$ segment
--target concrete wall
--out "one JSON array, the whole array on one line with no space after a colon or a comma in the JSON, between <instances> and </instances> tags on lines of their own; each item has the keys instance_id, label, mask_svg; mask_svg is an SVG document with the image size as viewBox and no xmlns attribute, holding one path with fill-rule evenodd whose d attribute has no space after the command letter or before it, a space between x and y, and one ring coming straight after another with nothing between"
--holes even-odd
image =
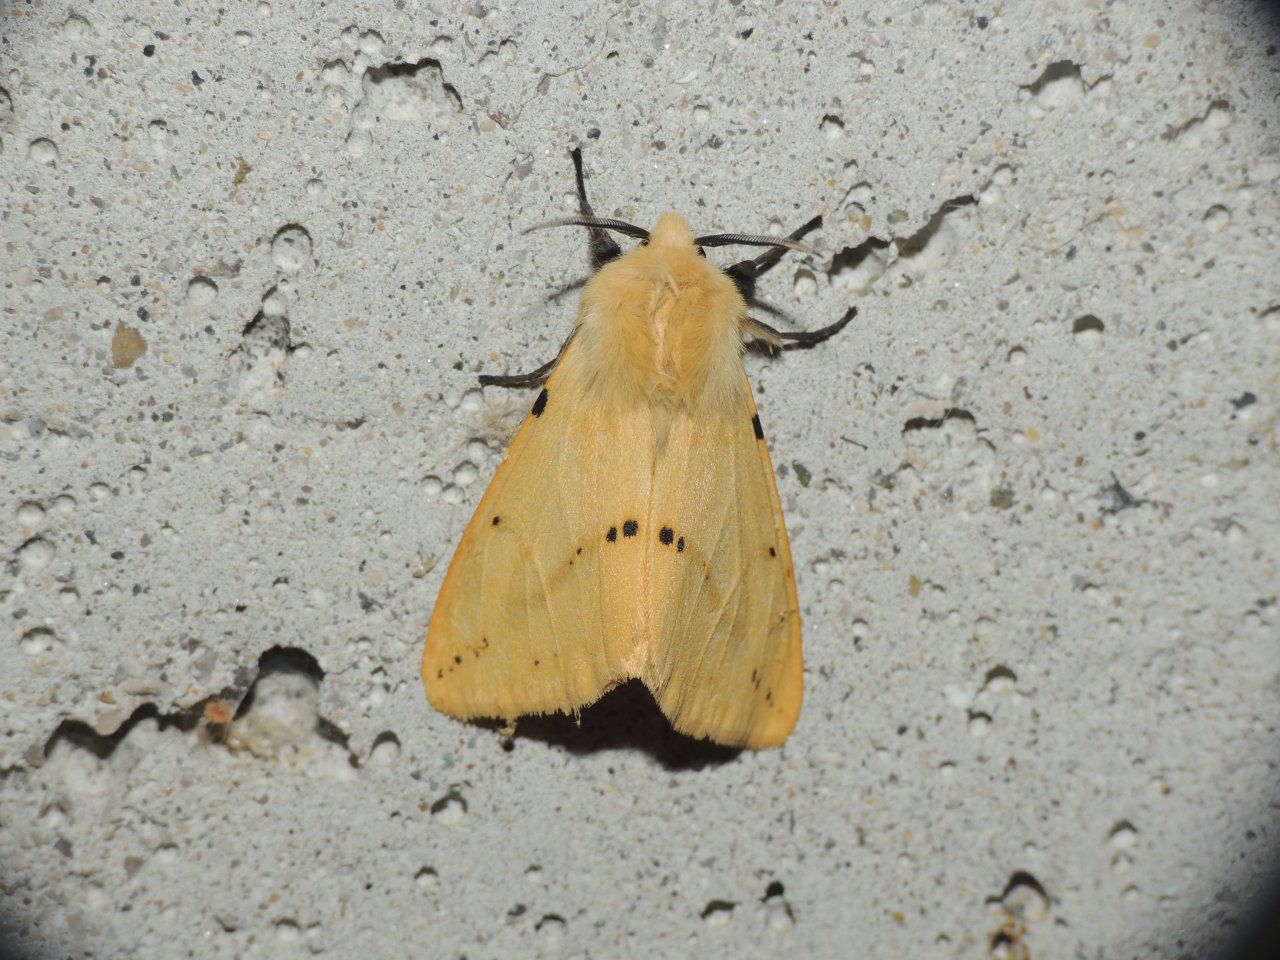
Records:
<instances>
[{"instance_id":1,"label":"concrete wall","mask_svg":"<svg viewBox=\"0 0 1280 960\"><path fill-rule=\"evenodd\" d=\"M46 1L5 7L0 102L0 531L0 908L9 942L26 957L546 956L1200 957L1225 942L1275 853L1280 654L1276 599L1280 521L1277 34L1259 6L1173 2L1036 4L670 3L135 3ZM759 289L781 325L816 328L858 304L857 322L820 349L748 359L790 528L805 631L807 698L798 728L782 750L736 754L672 736L642 689L622 688L581 718L522 722L513 737L434 713L417 674L425 626L452 551L531 396L477 385L476 373L530 369L553 355L571 325L587 258L581 231L520 232L573 209L569 147L582 145L598 212L647 224L673 208L703 231L783 231L821 211L820 257L789 256Z\"/></svg>"}]
</instances>

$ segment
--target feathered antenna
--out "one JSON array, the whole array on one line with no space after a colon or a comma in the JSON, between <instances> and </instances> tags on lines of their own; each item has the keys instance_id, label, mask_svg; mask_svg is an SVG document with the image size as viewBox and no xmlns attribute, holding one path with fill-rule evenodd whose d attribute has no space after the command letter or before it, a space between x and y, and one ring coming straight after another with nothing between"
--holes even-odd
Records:
<instances>
[{"instance_id":1,"label":"feathered antenna","mask_svg":"<svg viewBox=\"0 0 1280 960\"><path fill-rule=\"evenodd\" d=\"M590 228L612 230L647 242L649 238L649 232L642 228L620 220L590 216L573 216L554 220L532 226L521 232L525 234L542 229L563 226L582 226Z\"/></svg>"},{"instance_id":2,"label":"feathered antenna","mask_svg":"<svg viewBox=\"0 0 1280 960\"><path fill-rule=\"evenodd\" d=\"M800 243L793 239L763 235L729 234L715 234L694 239L695 246L712 247L731 245L743 245L782 248L806 254L817 254L815 249Z\"/></svg>"}]
</instances>

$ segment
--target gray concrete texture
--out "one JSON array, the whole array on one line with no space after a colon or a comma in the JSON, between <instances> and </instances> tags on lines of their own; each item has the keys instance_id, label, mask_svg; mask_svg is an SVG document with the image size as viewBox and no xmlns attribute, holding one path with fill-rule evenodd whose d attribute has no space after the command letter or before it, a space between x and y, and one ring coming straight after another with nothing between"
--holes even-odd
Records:
<instances>
[{"instance_id":1,"label":"gray concrete texture","mask_svg":"<svg viewBox=\"0 0 1280 960\"><path fill-rule=\"evenodd\" d=\"M0 331L0 905L4 938L26 957L1201 957L1227 942L1276 852L1278 809L1280 447L1276 34L1260 6L1208 3L672 3L44 3L6 5L0 83L3 321ZM790 525L805 627L807 703L784 749L733 754L673 736L642 691L625 686L581 718L521 722L513 737L432 712L417 674L425 625L452 551L531 396L477 385L476 373L528 370L550 357L570 327L587 260L581 231L521 232L574 209L569 147L582 145L598 212L646 223L673 208L701 231L786 231L821 211L820 256L789 256L759 290L780 325L817 328L857 303L859 320L822 348L748 360Z\"/></svg>"}]
</instances>

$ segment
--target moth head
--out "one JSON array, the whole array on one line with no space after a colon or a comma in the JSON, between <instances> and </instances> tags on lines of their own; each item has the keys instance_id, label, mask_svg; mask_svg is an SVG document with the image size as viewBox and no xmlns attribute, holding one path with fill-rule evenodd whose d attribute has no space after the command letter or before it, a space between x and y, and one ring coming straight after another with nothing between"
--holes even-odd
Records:
<instances>
[{"instance_id":1,"label":"moth head","mask_svg":"<svg viewBox=\"0 0 1280 960\"><path fill-rule=\"evenodd\" d=\"M696 245L688 225L684 218L674 212L668 212L661 215L649 236L649 243L656 248L662 249L686 251Z\"/></svg>"}]
</instances>

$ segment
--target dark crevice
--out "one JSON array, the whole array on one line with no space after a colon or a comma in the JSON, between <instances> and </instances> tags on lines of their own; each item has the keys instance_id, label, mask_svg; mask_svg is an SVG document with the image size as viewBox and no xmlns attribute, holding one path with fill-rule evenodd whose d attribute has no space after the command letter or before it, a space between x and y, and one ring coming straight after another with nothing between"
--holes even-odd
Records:
<instances>
[{"instance_id":1,"label":"dark crevice","mask_svg":"<svg viewBox=\"0 0 1280 960\"><path fill-rule=\"evenodd\" d=\"M737 906L736 902L720 899L713 899L708 902L700 913L700 918L705 920L716 914L723 913L732 913Z\"/></svg>"},{"instance_id":2,"label":"dark crevice","mask_svg":"<svg viewBox=\"0 0 1280 960\"><path fill-rule=\"evenodd\" d=\"M455 804L459 805L464 814L468 811L467 801L458 787L453 787L450 791L432 803L429 808L429 812L434 816L440 814L447 808Z\"/></svg>"},{"instance_id":3,"label":"dark crevice","mask_svg":"<svg viewBox=\"0 0 1280 960\"><path fill-rule=\"evenodd\" d=\"M963 195L946 200L932 216L925 225L905 239L898 241L898 255L900 259L908 259L921 251L943 225L947 216L958 209L976 204L976 198L972 195Z\"/></svg>"},{"instance_id":4,"label":"dark crevice","mask_svg":"<svg viewBox=\"0 0 1280 960\"><path fill-rule=\"evenodd\" d=\"M314 657L305 651L298 648L277 646L269 649L260 656L256 674L246 694L241 701L234 718L239 719L249 712L254 702L256 685L264 676L275 673L292 673L304 675L318 688L324 677L324 672Z\"/></svg>"},{"instance_id":5,"label":"dark crevice","mask_svg":"<svg viewBox=\"0 0 1280 960\"><path fill-rule=\"evenodd\" d=\"M247 341L261 340L268 345L287 350L291 348L291 326L287 316L268 316L260 310L242 329L242 338ZM274 286L265 296L269 296L275 290Z\"/></svg>"},{"instance_id":6,"label":"dark crevice","mask_svg":"<svg viewBox=\"0 0 1280 960\"><path fill-rule=\"evenodd\" d=\"M288 673L304 676L318 689L325 675L314 656L301 648L276 646L267 650L260 656L257 673L252 684L236 712L235 719L243 717L252 709L258 683L265 677L273 674ZM361 765L350 747L348 735L330 721L317 714L316 734L345 750L350 765L356 769Z\"/></svg>"},{"instance_id":7,"label":"dark crevice","mask_svg":"<svg viewBox=\"0 0 1280 960\"><path fill-rule=\"evenodd\" d=\"M984 688L988 686L994 681L998 679L1004 679L1012 682L1016 682L1016 673L1008 667L1003 665L998 665L988 670L984 680Z\"/></svg>"},{"instance_id":8,"label":"dark crevice","mask_svg":"<svg viewBox=\"0 0 1280 960\"><path fill-rule=\"evenodd\" d=\"M1030 84L1023 85L1019 88L1034 96L1041 92L1045 87L1054 82L1066 78L1073 77L1080 79L1082 86L1084 85L1081 73L1081 66L1070 60L1060 60L1049 64L1042 72L1039 77Z\"/></svg>"},{"instance_id":9,"label":"dark crevice","mask_svg":"<svg viewBox=\"0 0 1280 960\"><path fill-rule=\"evenodd\" d=\"M1232 108L1230 102L1224 99L1214 99L1201 114L1195 116L1180 124L1170 125L1161 135L1161 139L1167 142L1173 142L1186 133L1204 124L1211 114L1217 111L1232 113Z\"/></svg>"},{"instance_id":10,"label":"dark crevice","mask_svg":"<svg viewBox=\"0 0 1280 960\"><path fill-rule=\"evenodd\" d=\"M843 248L834 255L827 269L828 276L832 279L858 269L867 258L896 244L898 260L907 260L922 251L933 237L942 227L948 215L957 210L977 203L976 197L970 193L945 200L920 229L905 237L893 236L886 238L870 236L857 245Z\"/></svg>"},{"instance_id":11,"label":"dark crevice","mask_svg":"<svg viewBox=\"0 0 1280 960\"><path fill-rule=\"evenodd\" d=\"M244 691L229 686L221 692L202 699L191 706L163 714L154 703L145 703L137 707L125 722L110 734L99 733L88 723L75 719L64 719L44 744L40 754L40 760L47 759L58 744L64 742L90 752L99 759L108 759L139 723L149 719L156 719L161 730L175 729L185 733L200 727L211 739L217 739L230 721L232 713L231 706Z\"/></svg>"},{"instance_id":12,"label":"dark crevice","mask_svg":"<svg viewBox=\"0 0 1280 960\"><path fill-rule=\"evenodd\" d=\"M950 408L939 418L917 417L909 419L904 425L902 430L903 434L914 431L939 428L948 420L966 420L976 425L976 420L972 413L962 408Z\"/></svg>"},{"instance_id":13,"label":"dark crevice","mask_svg":"<svg viewBox=\"0 0 1280 960\"><path fill-rule=\"evenodd\" d=\"M273 647L261 655L257 671L239 670L234 684L187 707L164 713L153 703L145 703L137 707L122 725L110 734L99 733L88 723L75 719L64 719L46 741L38 756L40 762L48 758L58 743L65 742L90 752L100 759L107 760L140 722L155 718L161 730L196 731L208 742L221 742L229 725L246 714L252 707L256 685L261 678L272 673L287 672L302 674L318 687L324 675L315 658L305 651L295 648ZM345 751L352 766L360 765L349 747L347 735L326 719L317 717L317 734L338 745Z\"/></svg>"},{"instance_id":14,"label":"dark crevice","mask_svg":"<svg viewBox=\"0 0 1280 960\"><path fill-rule=\"evenodd\" d=\"M401 744L399 737L393 731L385 731L376 736L370 747L370 753L385 744L391 744L399 748Z\"/></svg>"},{"instance_id":15,"label":"dark crevice","mask_svg":"<svg viewBox=\"0 0 1280 960\"><path fill-rule=\"evenodd\" d=\"M101 760L108 759L138 723L153 718L159 721L161 729L174 728L189 729L191 725L184 722L186 718L179 714L162 715L154 704L147 703L138 707L115 732L107 735L97 733L90 725L80 720L68 719L62 721L46 742L43 749L43 757L47 759L59 743L64 742L89 752Z\"/></svg>"},{"instance_id":16,"label":"dark crevice","mask_svg":"<svg viewBox=\"0 0 1280 960\"><path fill-rule=\"evenodd\" d=\"M889 247L890 241L871 236L858 245L841 249L832 259L828 272L831 277L839 274L857 269L867 257L876 251L884 250Z\"/></svg>"},{"instance_id":17,"label":"dark crevice","mask_svg":"<svg viewBox=\"0 0 1280 960\"><path fill-rule=\"evenodd\" d=\"M1086 314L1074 320L1072 327L1073 334L1079 334L1087 332L1095 332L1100 334L1105 331L1105 324L1097 317L1091 314Z\"/></svg>"},{"instance_id":18,"label":"dark crevice","mask_svg":"<svg viewBox=\"0 0 1280 960\"><path fill-rule=\"evenodd\" d=\"M1000 896L997 902L1002 902L1008 899L1015 890L1021 887L1027 888L1034 891L1048 903L1050 899L1045 889L1035 877L1026 871L1017 871L1012 874Z\"/></svg>"},{"instance_id":19,"label":"dark crevice","mask_svg":"<svg viewBox=\"0 0 1280 960\"><path fill-rule=\"evenodd\" d=\"M461 98L454 87L444 80L442 67L439 61L429 56L414 62L393 62L370 68L365 72L365 77L368 82L377 85L394 78L406 78L421 82L425 79L418 76L420 72L426 71L445 95L454 113L462 113L463 107Z\"/></svg>"}]
</instances>

